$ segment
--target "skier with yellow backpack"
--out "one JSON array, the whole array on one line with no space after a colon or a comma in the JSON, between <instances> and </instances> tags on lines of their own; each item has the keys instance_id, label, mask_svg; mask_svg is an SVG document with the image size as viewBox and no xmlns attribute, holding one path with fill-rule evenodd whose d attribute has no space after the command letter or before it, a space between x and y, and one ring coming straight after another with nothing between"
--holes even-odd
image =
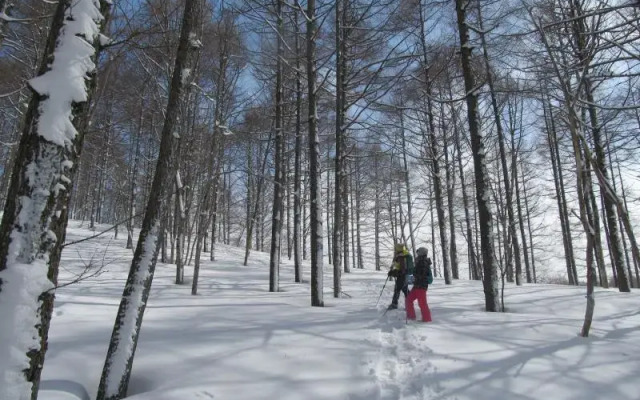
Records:
<instances>
[{"instance_id":1,"label":"skier with yellow backpack","mask_svg":"<svg viewBox=\"0 0 640 400\"><path fill-rule=\"evenodd\" d=\"M388 277L396 279L394 288L394 292L391 304L388 306L388 310L397 309L400 292L404 294L406 300L408 293L408 285L412 282L408 282L407 278L413 276L414 268L413 258L404 243L396 243L394 247L394 257L392 265L388 273Z\"/></svg>"}]
</instances>

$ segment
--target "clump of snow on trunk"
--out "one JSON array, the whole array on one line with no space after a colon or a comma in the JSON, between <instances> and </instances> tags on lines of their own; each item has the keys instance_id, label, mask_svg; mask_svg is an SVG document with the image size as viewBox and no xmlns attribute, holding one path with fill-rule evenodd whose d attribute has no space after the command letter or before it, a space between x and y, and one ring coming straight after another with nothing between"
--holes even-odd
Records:
<instances>
[{"instance_id":1,"label":"clump of snow on trunk","mask_svg":"<svg viewBox=\"0 0 640 400\"><path fill-rule=\"evenodd\" d=\"M95 65L92 60L95 50L93 43L88 42L85 38L93 41L99 34L99 28L98 24L102 19L99 9L99 2L95 0L75 0L73 6L65 12L65 25L62 30L54 55L54 60L49 71L42 75L30 80L30 86L41 95L49 97L41 103L38 134L48 140L61 146L68 144L78 134L72 123L72 103L87 101L87 93L86 86L87 74L95 70Z\"/></svg>"}]
</instances>

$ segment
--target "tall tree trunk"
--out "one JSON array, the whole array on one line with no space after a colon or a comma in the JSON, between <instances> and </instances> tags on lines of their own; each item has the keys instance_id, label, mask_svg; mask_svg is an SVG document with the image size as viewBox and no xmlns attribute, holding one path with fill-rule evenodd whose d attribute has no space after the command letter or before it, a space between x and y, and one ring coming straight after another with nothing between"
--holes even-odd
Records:
<instances>
[{"instance_id":1,"label":"tall tree trunk","mask_svg":"<svg viewBox=\"0 0 640 400\"><path fill-rule=\"evenodd\" d=\"M184 200L184 189L179 170L177 170L175 177L176 181L175 185L176 191L176 198L174 218L175 228L175 255L176 273L175 284L182 284L184 281L184 262L183 251L184 237L183 235L185 215Z\"/></svg>"},{"instance_id":2,"label":"tall tree trunk","mask_svg":"<svg viewBox=\"0 0 640 400\"><path fill-rule=\"evenodd\" d=\"M465 85L468 119L475 173L476 200L477 202L481 235L481 250L484 274L483 282L485 297L485 311L497 312L499 308L498 281L493 238L493 224L489 200L490 196L488 184L488 175L486 167L486 155L478 119L478 102L476 85L471 63L471 49L469 34L469 30L466 19L466 8L470 3L465 0L456 0L456 9L459 32L461 53L461 61Z\"/></svg>"},{"instance_id":3,"label":"tall tree trunk","mask_svg":"<svg viewBox=\"0 0 640 400\"><path fill-rule=\"evenodd\" d=\"M308 109L309 163L310 193L311 265L311 305L323 307L323 252L321 190L319 182L320 172L319 157L319 139L317 129L316 59L316 45L317 25L315 0L307 0L306 24L307 28L306 36L307 40L307 69L308 91Z\"/></svg>"},{"instance_id":4,"label":"tall tree trunk","mask_svg":"<svg viewBox=\"0 0 640 400\"><path fill-rule=\"evenodd\" d=\"M377 272L381 270L380 240L380 223L381 205L379 181L379 152L376 148L376 152L374 155L374 188L375 192L374 197L374 246L375 268Z\"/></svg>"},{"instance_id":5,"label":"tall tree trunk","mask_svg":"<svg viewBox=\"0 0 640 400\"><path fill-rule=\"evenodd\" d=\"M478 22L480 26L480 34L486 71L486 78L490 90L492 107L494 114L494 119L498 136L498 140L505 192L508 223L508 229L505 233L506 247L509 251L513 248L513 257L515 265L515 280L517 285L522 285L522 269L520 251L516 228L513 206L513 193L510 183L509 172L506 159L505 141L500 112L495 93L492 69L489 63L489 58L485 35L483 29L483 23L480 0L477 3L478 17ZM507 253L508 261L510 257ZM511 268L509 264L508 268Z\"/></svg>"},{"instance_id":6,"label":"tall tree trunk","mask_svg":"<svg viewBox=\"0 0 640 400\"><path fill-rule=\"evenodd\" d=\"M224 215L226 222L226 239L225 244L230 246L231 242L231 199L232 185L231 178L230 175L227 179L228 184L225 193L224 191L225 197L225 201L226 211ZM229 175L223 172L223 177L227 177ZM263 207L265 204L263 201Z\"/></svg>"},{"instance_id":7,"label":"tall tree trunk","mask_svg":"<svg viewBox=\"0 0 640 400\"><path fill-rule=\"evenodd\" d=\"M546 126L547 124L547 133L552 164L552 169L554 176L554 182L559 213L565 254L565 258L568 280L570 285L578 285L578 280L574 254L565 193L564 186L561 161L559 154L559 146L556 131L552 106L550 102L543 99L543 110Z\"/></svg>"},{"instance_id":8,"label":"tall tree trunk","mask_svg":"<svg viewBox=\"0 0 640 400\"><path fill-rule=\"evenodd\" d=\"M391 231L393 242L397 242L398 235L397 230L398 232L397 214L395 206L394 208L393 194L393 190L390 186L387 192L388 196L387 201L387 210L391 227Z\"/></svg>"},{"instance_id":9,"label":"tall tree trunk","mask_svg":"<svg viewBox=\"0 0 640 400\"><path fill-rule=\"evenodd\" d=\"M245 256L243 265L246 265L253 241L253 232L252 227L254 223L253 217L252 207L254 203L255 181L254 174L251 172L254 170L253 153L254 149L252 143L248 142L246 146L246 168L247 166L246 179L247 190L246 199L246 217L245 222L246 226L245 231ZM213 229L212 238L215 236L216 224L213 222Z\"/></svg>"},{"instance_id":10,"label":"tall tree trunk","mask_svg":"<svg viewBox=\"0 0 640 400\"><path fill-rule=\"evenodd\" d=\"M357 254L355 242L356 238L355 231L355 224L354 217L355 219L354 202L355 198L354 193L354 174L353 167L351 164L349 167L349 175L348 182L349 188L348 192L349 202L349 208L351 212L349 213L350 227L351 252L352 260L351 264L353 268L358 268L357 259ZM348 273L351 271L344 271Z\"/></svg>"},{"instance_id":11,"label":"tall tree trunk","mask_svg":"<svg viewBox=\"0 0 640 400\"><path fill-rule=\"evenodd\" d=\"M527 194L527 188L523 170L522 175L522 181L523 195L525 206L525 213L527 221L527 227L529 242L531 246L531 261L532 275L533 283L537 283L537 277L535 265L535 257L533 237L533 233L531 225L531 215L529 206L529 202Z\"/></svg>"},{"instance_id":12,"label":"tall tree trunk","mask_svg":"<svg viewBox=\"0 0 640 400\"><path fill-rule=\"evenodd\" d=\"M278 35L277 40L276 80L275 109L275 166L274 195L272 214L272 227L271 238L269 292L275 292L279 291L279 277L281 236L283 212L283 194L285 181L283 177L284 173L284 141L282 107L282 57L283 55L282 44L284 29L282 15L282 0L278 0L276 4L277 26Z\"/></svg>"},{"instance_id":13,"label":"tall tree trunk","mask_svg":"<svg viewBox=\"0 0 640 400\"><path fill-rule=\"evenodd\" d=\"M518 175L518 157L519 151L516 150L517 148L515 137L515 126L510 130L512 153L511 167L512 169L511 174L516 200L516 208L518 225L520 232L520 236L522 240L522 253L525 264L526 283L533 283L532 277L527 240L525 233L521 198Z\"/></svg>"},{"instance_id":14,"label":"tall tree trunk","mask_svg":"<svg viewBox=\"0 0 640 400\"><path fill-rule=\"evenodd\" d=\"M37 399L41 373L46 351L61 252L68 220L68 204L76 175L78 162L89 120L89 109L96 86L94 61L99 57L99 35L104 32L110 12L110 2L60 0L54 14L37 77L29 82L32 94L22 125L22 133L13 168L0 228L0 303L3 310L3 327L0 331L0 357L7 368L0 371L0 398L23 400ZM57 92L51 81L56 73L72 74L78 78L68 83L76 95ZM69 63L60 53L63 46L72 47L75 53L74 63Z\"/></svg>"},{"instance_id":15,"label":"tall tree trunk","mask_svg":"<svg viewBox=\"0 0 640 400\"><path fill-rule=\"evenodd\" d=\"M510 261L506 262L507 257L510 249L506 247L506 239L504 242L502 239L503 232L506 232L506 217L504 213L504 204L502 194L491 187L491 181L490 183L491 190L496 206L496 218L497 222L495 231L496 235L496 242L499 244L496 246L497 252L497 260L503 281L506 276L508 281L509 282L513 282L512 268L510 268ZM500 186L499 182L501 178L498 177L498 182L497 186ZM500 170L500 166L496 166L496 170ZM499 245L502 242L503 246ZM500 158L497 156L496 160Z\"/></svg>"},{"instance_id":16,"label":"tall tree trunk","mask_svg":"<svg viewBox=\"0 0 640 400\"><path fill-rule=\"evenodd\" d=\"M340 296L341 287L341 271L343 260L343 251L348 253L348 246L344 246L344 236L348 229L343 225L344 217L342 206L344 205L343 192L345 175L343 170L344 168L344 147L345 143L344 136L344 107L343 103L344 87L344 79L342 66L343 50L342 42L343 32L342 24L343 20L343 4L341 0L336 0L335 7L336 51L336 98L335 111L336 115L335 124L335 159L334 164L335 168L333 210L333 229L332 233L333 239L333 294L336 298ZM349 262L346 257L344 260L345 265Z\"/></svg>"},{"instance_id":17,"label":"tall tree trunk","mask_svg":"<svg viewBox=\"0 0 640 400\"><path fill-rule=\"evenodd\" d=\"M222 149L216 151L216 147L222 147L220 135L216 133L214 128L214 131L211 146L212 150L210 154L218 154L218 158L212 166L207 176L207 182L204 186L204 196L201 208L198 213L199 217L199 221L197 229L195 247L195 259L191 294L196 296L198 287L199 275L200 261L202 244L206 242L206 232L208 231L211 218L215 213L212 214L210 210L215 207L218 192L220 172L220 167L222 164L222 159L223 153ZM211 246L211 257L214 257L215 247Z\"/></svg>"},{"instance_id":18,"label":"tall tree trunk","mask_svg":"<svg viewBox=\"0 0 640 400\"><path fill-rule=\"evenodd\" d=\"M594 247L597 271L598 272L597 277L600 282L600 284L604 289L609 287L602 241L602 237L599 211L596 198L593 190L593 186L591 186L591 191L587 193L588 197L587 207L588 215L590 219L589 224L594 228ZM585 166L591 176L591 163L585 163ZM597 280L593 282L597 285Z\"/></svg>"},{"instance_id":19,"label":"tall tree trunk","mask_svg":"<svg viewBox=\"0 0 640 400\"><path fill-rule=\"evenodd\" d=\"M360 212L361 206L361 187L360 160L356 154L355 163L355 169L356 167L355 176L355 215L356 233L357 249L356 247L357 255L357 268L364 269L364 265L362 248L361 231L361 216Z\"/></svg>"},{"instance_id":20,"label":"tall tree trunk","mask_svg":"<svg viewBox=\"0 0 640 400\"><path fill-rule=\"evenodd\" d=\"M404 121L404 105L401 101L400 110L400 125L402 145L403 169L404 182L405 184L407 195L407 217L409 225L409 232L411 243L411 251L415 256L416 247L413 224L412 211L412 207L411 188L408 164L407 151Z\"/></svg>"},{"instance_id":21,"label":"tall tree trunk","mask_svg":"<svg viewBox=\"0 0 640 400\"><path fill-rule=\"evenodd\" d=\"M333 251L335 248L332 244L333 236L335 227L333 227L331 223L333 215L332 214L333 200L332 202L331 179L330 173L327 173L327 177L326 180L327 184L326 195L327 208L326 212L327 238L327 242L328 264L334 264L335 260L333 257Z\"/></svg>"},{"instance_id":22,"label":"tall tree trunk","mask_svg":"<svg viewBox=\"0 0 640 400\"><path fill-rule=\"evenodd\" d=\"M443 151L445 163L445 179L447 196L448 214L448 218L450 234L450 248L451 266L453 279L459 279L459 266L457 252L455 228L454 207L454 200L453 200L455 180L452 176L449 160L448 142L446 125L444 115L444 104L441 107L441 115L443 138ZM455 119L453 123L455 124Z\"/></svg>"},{"instance_id":23,"label":"tall tree trunk","mask_svg":"<svg viewBox=\"0 0 640 400\"><path fill-rule=\"evenodd\" d=\"M127 238L126 249L133 249L133 234L134 220L136 212L135 208L136 202L136 179L138 172L138 163L140 143L140 137L142 133L142 127L144 119L142 110L144 110L141 103L138 130L135 140L136 140L135 149L133 157L133 163L131 168L129 208L129 217L127 221Z\"/></svg>"},{"instance_id":24,"label":"tall tree trunk","mask_svg":"<svg viewBox=\"0 0 640 400\"><path fill-rule=\"evenodd\" d=\"M111 400L120 399L126 396L132 366L145 308L150 290L157 259L160 230L163 207L167 201L166 181L174 174L176 162L174 155L178 139L176 132L180 105L195 76L199 51L201 46L200 37L202 2L198 0L186 0L180 37L170 88L156 169L147 206L129 275L123 293L112 334L98 390L97 400Z\"/></svg>"},{"instance_id":25,"label":"tall tree trunk","mask_svg":"<svg viewBox=\"0 0 640 400\"><path fill-rule=\"evenodd\" d=\"M292 245L291 224L291 213L292 209L291 200L291 184L290 180L291 164L289 160L288 151L287 146L283 148L284 158L284 163L286 167L286 171L283 177L285 184L284 186L286 191L286 220L287 242L287 256L288 260L291 260L293 247ZM286 140L285 143L286 146Z\"/></svg>"},{"instance_id":26,"label":"tall tree trunk","mask_svg":"<svg viewBox=\"0 0 640 400\"><path fill-rule=\"evenodd\" d=\"M451 110L453 117L454 143L455 147L457 164L463 201L463 205L465 214L465 220L467 236L468 258L468 262L471 274L471 278L475 280L480 280L480 274L478 270L477 256L475 250L473 230L471 224L471 219L469 211L470 207L465 181L464 171L462 161L461 141L460 137L456 107L452 102L451 105ZM452 99L453 95L450 90L449 95Z\"/></svg>"},{"instance_id":27,"label":"tall tree trunk","mask_svg":"<svg viewBox=\"0 0 640 400\"><path fill-rule=\"evenodd\" d=\"M442 253L442 264L445 281L446 284L451 284L451 274L449 262L449 247L446 232L446 222L441 177L440 169L439 152L437 142L432 101L432 94L431 79L429 71L429 61L427 57L428 51L426 43L425 21L422 0L419 1L420 23L420 37L422 50L423 66L425 78L427 115L429 130L429 145L427 153L429 155L431 163L431 172L435 198Z\"/></svg>"},{"instance_id":28,"label":"tall tree trunk","mask_svg":"<svg viewBox=\"0 0 640 400\"><path fill-rule=\"evenodd\" d=\"M434 265L433 271L434 277L437 277L438 271L439 263L437 259L436 248L435 242L436 242L435 226L435 222L433 208L434 199L433 192L433 180L430 174L429 179L429 205L430 215L431 237L431 241L432 247L431 252Z\"/></svg>"},{"instance_id":29,"label":"tall tree trunk","mask_svg":"<svg viewBox=\"0 0 640 400\"><path fill-rule=\"evenodd\" d=\"M620 182L623 204L624 208L627 209L627 199L626 192L620 168L620 163L616 154L616 159L618 174L620 178ZM640 288L640 270L638 260L634 257L632 257L633 262L635 271L636 279L636 287ZM622 218L619 219L620 225L620 231L624 236L624 228ZM615 185L615 179L613 183L614 190L616 190ZM623 244L626 243L623 235ZM630 265L629 260L626 264ZM610 165L614 165L611 162L610 160ZM625 248L625 254L627 251L625 246ZM613 172L612 175L613 178ZM631 272L630 275L631 278Z\"/></svg>"},{"instance_id":30,"label":"tall tree trunk","mask_svg":"<svg viewBox=\"0 0 640 400\"><path fill-rule=\"evenodd\" d=\"M349 204L348 206L349 193L348 184L347 167L346 159L342 171L342 183L343 183L341 191L342 203L341 207L342 215L342 236L343 244L342 248L343 252L343 271L346 273L350 273L349 248L349 241L350 237L349 226Z\"/></svg>"},{"instance_id":31,"label":"tall tree trunk","mask_svg":"<svg viewBox=\"0 0 640 400\"><path fill-rule=\"evenodd\" d=\"M212 200L213 202L211 212L211 224L212 228L211 230L210 253L210 261L215 261L216 247L216 243L219 238L216 234L217 230L220 200L219 185L219 181L220 177L216 177L217 181L215 185L215 190L212 196Z\"/></svg>"},{"instance_id":32,"label":"tall tree trunk","mask_svg":"<svg viewBox=\"0 0 640 400\"><path fill-rule=\"evenodd\" d=\"M524 223L521 198L518 175L518 162L521 144L523 128L523 120L524 100L519 100L521 105L518 110L517 101L515 105L509 107L510 121L510 135L512 152L511 163L511 180L515 194L516 200L516 208L518 224L522 241L522 253L525 264L525 271L527 283L532 283L532 276L527 241L524 228ZM515 133L519 123L520 138L516 145Z\"/></svg>"},{"instance_id":33,"label":"tall tree trunk","mask_svg":"<svg viewBox=\"0 0 640 400\"><path fill-rule=\"evenodd\" d=\"M299 35L298 12L294 12L296 63L296 69L295 73L296 79L296 107L295 138L294 184L294 228L293 237L295 283L302 283L301 239L301 210L302 206L301 195L301 164L302 142L302 128L301 124L302 102L301 61L300 60L301 56L300 52Z\"/></svg>"},{"instance_id":34,"label":"tall tree trunk","mask_svg":"<svg viewBox=\"0 0 640 400\"><path fill-rule=\"evenodd\" d=\"M256 250L259 250L259 234L258 217L260 214L260 208L262 203L261 199L264 182L264 177L266 173L266 164L269 152L269 144L263 154L260 154L262 157L261 173L259 177L254 197L254 210L248 227L247 228L247 237L245 247L245 255L243 265L247 267L254 229L256 230ZM271 143L271 136L270 134L267 143Z\"/></svg>"},{"instance_id":35,"label":"tall tree trunk","mask_svg":"<svg viewBox=\"0 0 640 400\"><path fill-rule=\"evenodd\" d=\"M309 219L307 215L309 208L306 204L309 204L309 196L310 198L309 189L309 174L307 169L305 168L304 188L303 197L303 201L302 210L303 214L302 219L302 256L303 260L307 260L308 256L308 251L307 242L310 232L309 225L308 223ZM308 164L308 160L305 160L305 164Z\"/></svg>"},{"instance_id":36,"label":"tall tree trunk","mask_svg":"<svg viewBox=\"0 0 640 400\"><path fill-rule=\"evenodd\" d=\"M608 196L602 196L606 217L606 224L609 230L609 251L613 260L613 264L617 273L617 279L619 291L624 292L629 292L631 287L625 266L624 254L618 229L618 221L615 204ZM606 156L601 136L601 131L597 116L597 111L594 105L593 91L590 78L585 78L585 89L590 121L596 156L596 162L594 167L599 169L605 181L609 182L609 166L606 161Z\"/></svg>"}]
</instances>

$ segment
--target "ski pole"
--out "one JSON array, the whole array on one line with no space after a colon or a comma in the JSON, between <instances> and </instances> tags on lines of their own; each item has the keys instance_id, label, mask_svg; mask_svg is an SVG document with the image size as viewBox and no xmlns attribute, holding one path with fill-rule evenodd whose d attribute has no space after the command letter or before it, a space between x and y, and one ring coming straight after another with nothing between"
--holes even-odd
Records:
<instances>
[{"instance_id":1,"label":"ski pole","mask_svg":"<svg viewBox=\"0 0 640 400\"><path fill-rule=\"evenodd\" d=\"M377 306L386 286L387 281L388 283L389 277L388 275L387 277L384 284L379 296L379 297L376 303L376 308Z\"/></svg>"}]
</instances>

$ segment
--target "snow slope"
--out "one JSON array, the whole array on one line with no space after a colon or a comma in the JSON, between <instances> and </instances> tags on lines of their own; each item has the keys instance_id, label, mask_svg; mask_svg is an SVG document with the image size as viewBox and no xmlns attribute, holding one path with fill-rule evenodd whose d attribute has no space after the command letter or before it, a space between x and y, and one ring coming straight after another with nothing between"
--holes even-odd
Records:
<instances>
[{"instance_id":1,"label":"snow slope","mask_svg":"<svg viewBox=\"0 0 640 400\"><path fill-rule=\"evenodd\" d=\"M218 245L218 262L208 262L209 255L204 253L198 296L190 296L190 284L174 286L175 268L170 265L158 265L134 363L128 398L134 400L232 399L237 400L347 399L351 400L410 399L491 400L495 399L612 400L638 400L640 391L637 373L640 369L640 294L598 290L591 338L578 337L585 307L584 288L544 285L509 286L506 291L507 313L484 313L482 287L478 282L459 281L448 287L438 278L428 292L434 323L405 322L403 309L382 315L391 297L392 284L388 284L377 308L375 304L386 276L383 272L360 270L343 276L345 297L337 299L332 298L330 268L325 267L325 308L310 308L309 284L294 284L291 261L281 266L281 293L268 293L268 254L253 253L248 267L242 267L242 249ZM115 241L110 234L64 250L60 283L71 280L88 260L105 265L103 274L58 290L40 396L41 400L94 399L119 300L131 258L131 250L124 250L125 236ZM68 241L92 234L78 222L70 221Z\"/></svg>"}]
</instances>

